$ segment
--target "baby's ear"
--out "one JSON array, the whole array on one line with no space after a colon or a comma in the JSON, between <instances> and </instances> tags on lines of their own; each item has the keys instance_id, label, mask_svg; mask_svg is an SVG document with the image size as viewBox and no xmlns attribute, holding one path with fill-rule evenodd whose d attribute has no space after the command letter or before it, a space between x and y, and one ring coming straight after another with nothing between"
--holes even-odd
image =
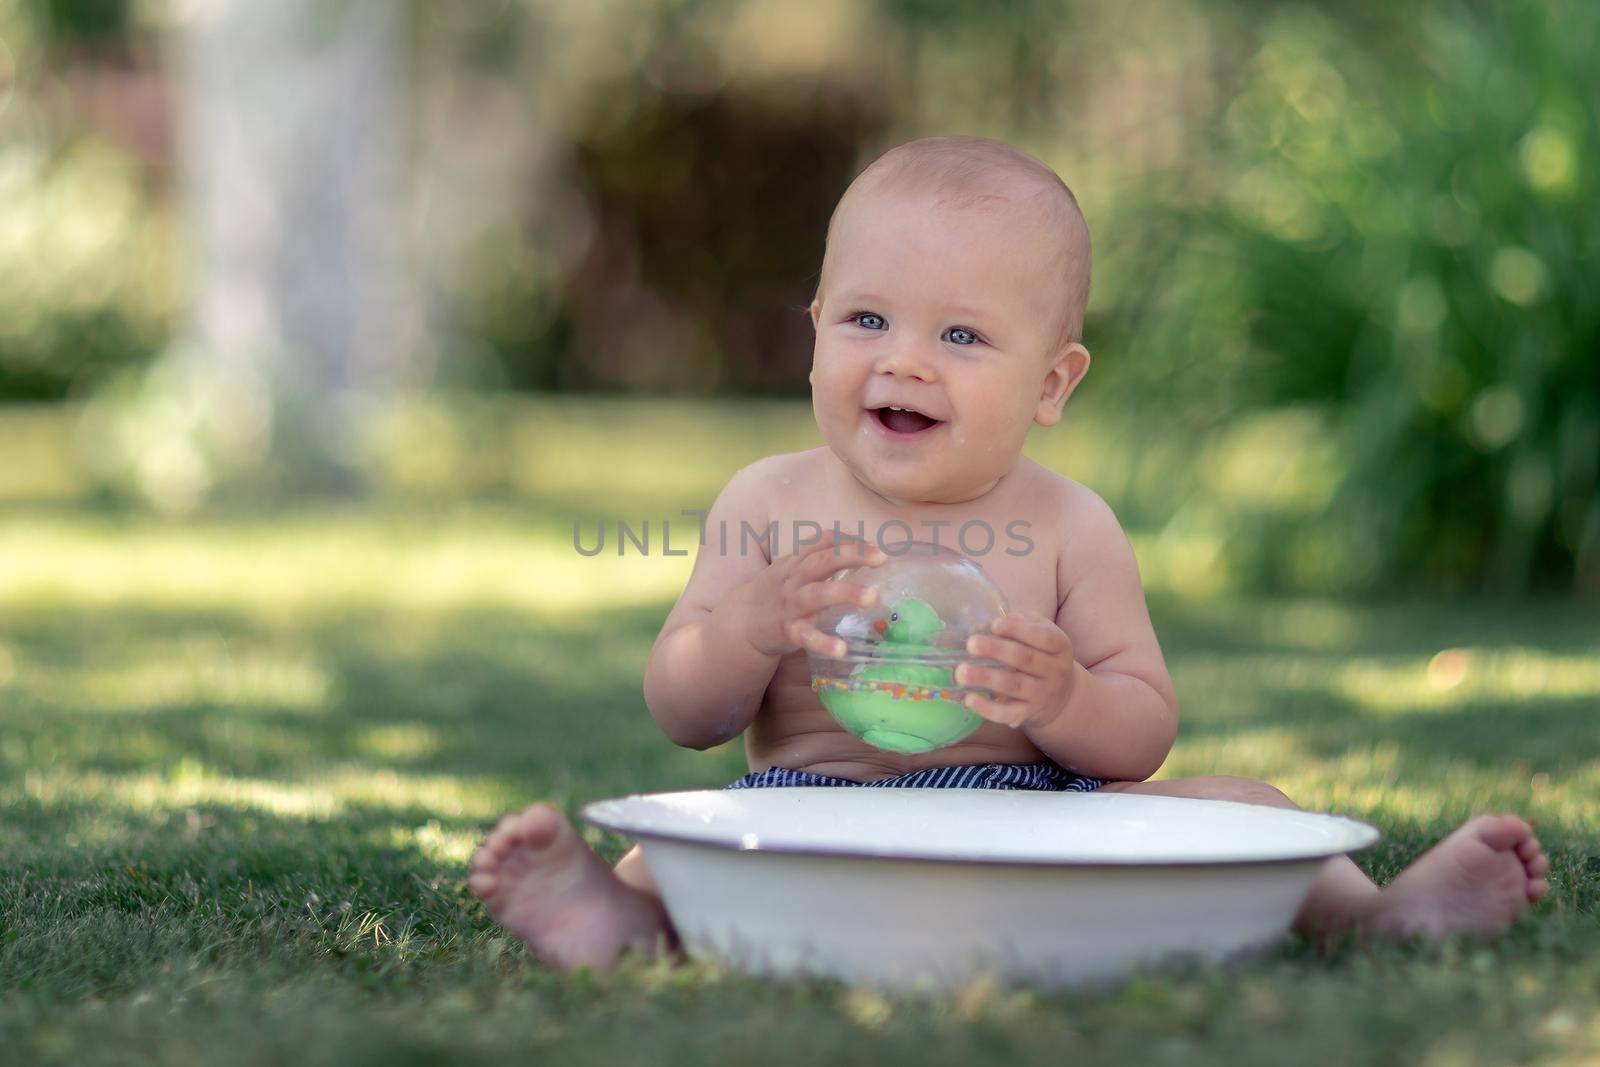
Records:
<instances>
[{"instance_id":1,"label":"baby's ear","mask_svg":"<svg viewBox=\"0 0 1600 1067\"><path fill-rule=\"evenodd\" d=\"M1071 342L1056 354L1045 377L1034 420L1042 426L1052 426L1059 423L1063 406L1086 373L1091 362L1088 350L1081 343Z\"/></svg>"},{"instance_id":2,"label":"baby's ear","mask_svg":"<svg viewBox=\"0 0 1600 1067\"><path fill-rule=\"evenodd\" d=\"M810 304L808 310L814 331L818 329L820 320L821 306L819 298L814 298Z\"/></svg>"}]
</instances>

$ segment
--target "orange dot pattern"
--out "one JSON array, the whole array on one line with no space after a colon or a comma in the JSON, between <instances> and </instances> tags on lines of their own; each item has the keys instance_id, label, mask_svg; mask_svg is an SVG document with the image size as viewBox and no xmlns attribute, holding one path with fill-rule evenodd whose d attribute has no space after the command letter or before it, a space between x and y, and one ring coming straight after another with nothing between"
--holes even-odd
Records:
<instances>
[{"instance_id":1,"label":"orange dot pattern","mask_svg":"<svg viewBox=\"0 0 1600 1067\"><path fill-rule=\"evenodd\" d=\"M946 700L958 703L962 701L965 691L954 687L932 687L875 679L843 679L814 676L810 687L819 693L825 690L856 692L881 692L895 699L908 699L913 701L932 700ZM992 694L992 699L999 703L1006 702L1003 694Z\"/></svg>"}]
</instances>

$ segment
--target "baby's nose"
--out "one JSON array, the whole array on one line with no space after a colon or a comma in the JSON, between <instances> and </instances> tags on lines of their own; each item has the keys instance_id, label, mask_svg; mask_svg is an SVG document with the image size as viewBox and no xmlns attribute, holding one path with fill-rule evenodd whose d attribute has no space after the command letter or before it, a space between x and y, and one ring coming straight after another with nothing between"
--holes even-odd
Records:
<instances>
[{"instance_id":1,"label":"baby's nose","mask_svg":"<svg viewBox=\"0 0 1600 1067\"><path fill-rule=\"evenodd\" d=\"M925 381L932 381L934 377L932 363L927 354L921 347L913 342L904 342L885 346L875 366L876 373L883 373Z\"/></svg>"}]
</instances>

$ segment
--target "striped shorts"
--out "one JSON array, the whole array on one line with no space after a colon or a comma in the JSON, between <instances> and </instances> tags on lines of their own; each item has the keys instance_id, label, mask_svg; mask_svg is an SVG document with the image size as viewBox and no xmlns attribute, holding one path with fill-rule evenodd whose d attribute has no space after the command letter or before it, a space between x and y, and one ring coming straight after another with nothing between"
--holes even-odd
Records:
<instances>
[{"instance_id":1,"label":"striped shorts","mask_svg":"<svg viewBox=\"0 0 1600 1067\"><path fill-rule=\"evenodd\" d=\"M776 767L747 774L725 788L731 789L802 786L914 788L964 788L1085 792L1094 791L1111 780L1077 775L1052 762L1030 764L989 764L928 768L866 782L857 782L831 776Z\"/></svg>"}]
</instances>

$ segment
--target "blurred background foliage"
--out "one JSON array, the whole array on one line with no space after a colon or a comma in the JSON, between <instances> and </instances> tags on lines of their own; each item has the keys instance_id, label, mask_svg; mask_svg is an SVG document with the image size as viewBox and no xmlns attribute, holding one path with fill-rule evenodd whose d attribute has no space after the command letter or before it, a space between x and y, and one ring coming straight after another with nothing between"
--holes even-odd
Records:
<instances>
[{"instance_id":1,"label":"blurred background foliage","mask_svg":"<svg viewBox=\"0 0 1600 1067\"><path fill-rule=\"evenodd\" d=\"M377 447L383 471L425 470L429 491L539 491L505 462L505 441L617 411L547 394L673 394L731 399L671 411L714 425L725 411L759 453L764 426L804 427L804 408L751 400L803 396L811 342L806 317L829 210L853 172L888 144L927 132L969 132L1007 138L1051 163L1079 193L1096 239L1096 281L1085 337L1097 360L1063 431L1035 444L1035 453L1105 494L1136 533L1147 566L1201 589L1600 591L1600 295L1596 292L1600 79L1592 70L1600 8L1587 0L1314 4L921 0L482 0L418 3L407 8L408 223L427 335L418 343L429 389L398 411ZM137 379L179 336L192 269L175 161L182 145L171 39L190 5L171 0L0 0L0 401L65 402L63 419ZM9 431L0 458L36 470L38 449ZM552 429L530 453L559 459L571 441ZM653 447L601 435L594 448Z\"/></svg>"}]
</instances>

